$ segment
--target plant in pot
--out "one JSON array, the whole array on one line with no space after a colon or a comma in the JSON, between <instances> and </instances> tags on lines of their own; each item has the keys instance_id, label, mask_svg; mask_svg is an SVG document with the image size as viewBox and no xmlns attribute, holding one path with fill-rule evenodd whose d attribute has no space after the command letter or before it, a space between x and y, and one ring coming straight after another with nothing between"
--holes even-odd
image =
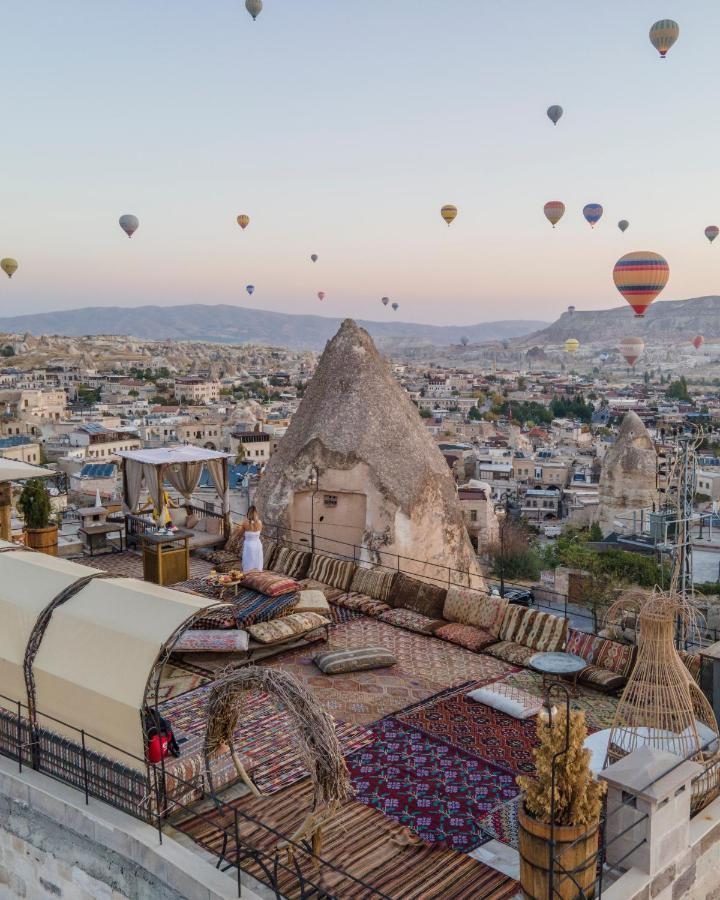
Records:
<instances>
[{"instance_id":1,"label":"plant in pot","mask_svg":"<svg viewBox=\"0 0 720 900\"><path fill-rule=\"evenodd\" d=\"M58 536L57 524L52 521L52 508L50 496L41 479L33 479L26 482L16 504L24 516L24 527L27 546L50 555L57 556Z\"/></svg>"},{"instance_id":2,"label":"plant in pot","mask_svg":"<svg viewBox=\"0 0 720 900\"><path fill-rule=\"evenodd\" d=\"M538 718L537 735L540 743L534 752L536 767L535 776L520 776L516 779L524 794L518 813L521 886L526 897L543 898L551 896L565 900L593 897L596 874L600 815L607 784L595 780L589 768L590 751L583 747L587 733L584 711L570 711L569 723L566 710L549 713L545 710ZM555 765L554 796L553 800L553 760Z\"/></svg>"}]
</instances>

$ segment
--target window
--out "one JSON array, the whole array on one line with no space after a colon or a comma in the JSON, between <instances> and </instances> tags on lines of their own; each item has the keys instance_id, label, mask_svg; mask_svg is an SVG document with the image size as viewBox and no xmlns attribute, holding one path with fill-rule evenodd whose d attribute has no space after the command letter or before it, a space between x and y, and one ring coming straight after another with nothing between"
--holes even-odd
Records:
<instances>
[{"instance_id":1,"label":"window","mask_svg":"<svg viewBox=\"0 0 720 900\"><path fill-rule=\"evenodd\" d=\"M330 508L337 507L337 502L338 500L337 495L325 494L323 497L323 505Z\"/></svg>"},{"instance_id":2,"label":"window","mask_svg":"<svg viewBox=\"0 0 720 900\"><path fill-rule=\"evenodd\" d=\"M473 509L471 510L470 511L470 521L473 522L477 522L477 510Z\"/></svg>"}]
</instances>

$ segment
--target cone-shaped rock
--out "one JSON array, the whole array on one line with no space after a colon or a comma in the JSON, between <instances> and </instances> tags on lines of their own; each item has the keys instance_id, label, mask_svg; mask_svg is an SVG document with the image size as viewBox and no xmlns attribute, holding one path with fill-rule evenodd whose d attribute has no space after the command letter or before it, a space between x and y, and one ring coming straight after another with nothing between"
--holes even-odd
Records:
<instances>
[{"instance_id":1,"label":"cone-shaped rock","mask_svg":"<svg viewBox=\"0 0 720 900\"><path fill-rule=\"evenodd\" d=\"M599 523L604 535L623 530L627 532L640 528L640 511L644 510L646 516L648 510L657 500L656 468L657 456L653 442L645 426L636 413L628 412L624 418L616 441L606 453L603 459L599 485Z\"/></svg>"},{"instance_id":2,"label":"cone-shaped rock","mask_svg":"<svg viewBox=\"0 0 720 900\"><path fill-rule=\"evenodd\" d=\"M308 533L313 532L316 550L353 556L352 544L364 547L362 558L395 567L394 553L405 558L400 565L404 571L446 580L448 573L440 567L479 574L479 568L459 510L454 482L445 460L422 423L417 409L398 383L367 332L348 318L326 347L302 401L265 472L258 489L257 504L265 523L278 523L293 531L293 540L309 546ZM314 466L320 473L316 483Z\"/></svg>"}]
</instances>

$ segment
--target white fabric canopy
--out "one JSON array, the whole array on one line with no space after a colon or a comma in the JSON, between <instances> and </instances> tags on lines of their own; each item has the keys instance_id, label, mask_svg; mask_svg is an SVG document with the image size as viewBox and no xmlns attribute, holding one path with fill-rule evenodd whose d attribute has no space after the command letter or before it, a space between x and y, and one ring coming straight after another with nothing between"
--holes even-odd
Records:
<instances>
[{"instance_id":1,"label":"white fabric canopy","mask_svg":"<svg viewBox=\"0 0 720 900\"><path fill-rule=\"evenodd\" d=\"M44 467L31 465L23 462L10 459L0 458L0 482L12 481L28 479L38 477L48 477L57 475L58 473L50 469Z\"/></svg>"},{"instance_id":2,"label":"white fabric canopy","mask_svg":"<svg viewBox=\"0 0 720 900\"><path fill-rule=\"evenodd\" d=\"M198 462L223 458L227 459L231 458L231 454L216 451L191 445L180 445L176 447L164 447L153 449L145 449L119 452L115 455L123 458L133 460L144 464L159 465L168 465L187 462Z\"/></svg>"}]
</instances>

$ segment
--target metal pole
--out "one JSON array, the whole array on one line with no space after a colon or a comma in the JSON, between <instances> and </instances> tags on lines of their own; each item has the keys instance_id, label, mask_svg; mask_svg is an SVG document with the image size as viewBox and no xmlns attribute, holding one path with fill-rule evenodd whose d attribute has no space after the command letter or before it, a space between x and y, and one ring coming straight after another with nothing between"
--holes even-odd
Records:
<instances>
[{"instance_id":1,"label":"metal pole","mask_svg":"<svg viewBox=\"0 0 720 900\"><path fill-rule=\"evenodd\" d=\"M88 778L87 755L85 738L85 734L84 730L81 730L82 759L83 765L83 773L85 796L85 801L86 805L89 805L89 791Z\"/></svg>"}]
</instances>

